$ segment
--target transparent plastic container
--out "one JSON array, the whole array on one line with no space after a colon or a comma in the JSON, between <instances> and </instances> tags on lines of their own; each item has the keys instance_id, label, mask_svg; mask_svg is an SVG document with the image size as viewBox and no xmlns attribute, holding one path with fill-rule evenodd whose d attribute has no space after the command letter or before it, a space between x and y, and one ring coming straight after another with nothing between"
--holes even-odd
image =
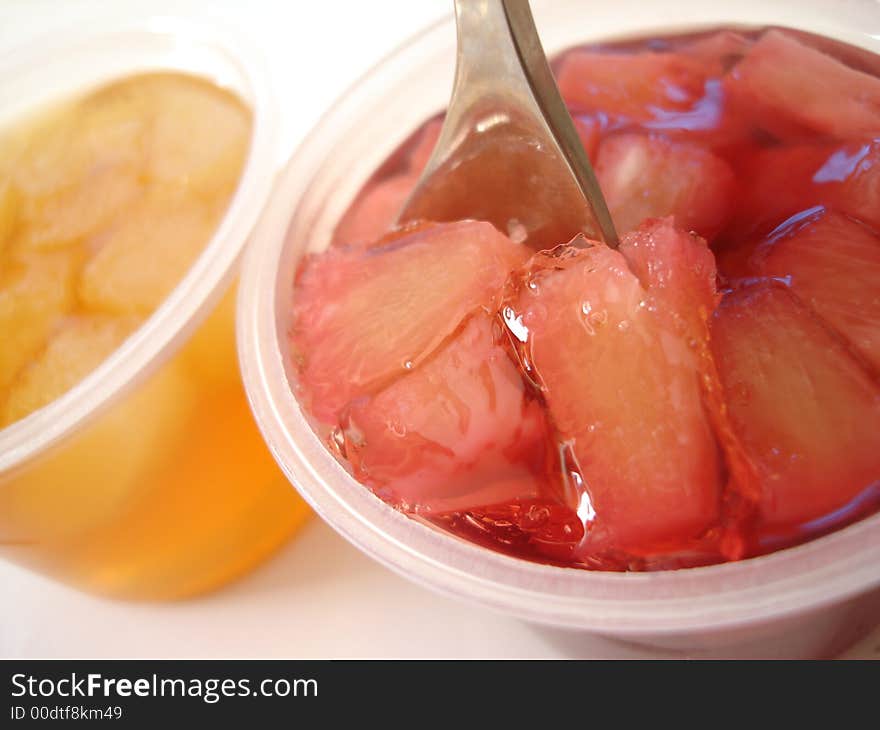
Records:
<instances>
[{"instance_id":1,"label":"transparent plastic container","mask_svg":"<svg viewBox=\"0 0 880 730\"><path fill-rule=\"evenodd\" d=\"M545 626L553 640L577 654L585 632L703 655L742 656L828 656L850 644L880 620L880 514L801 546L742 562L682 570L642 573L601 573L531 563L484 549L414 520L388 506L346 472L311 429L292 391L288 333L295 269L302 254L326 248L337 220L371 172L422 122L445 106L452 83L455 35L451 18L425 31L383 61L349 90L303 143L282 174L254 236L243 270L238 311L239 349L246 389L260 428L287 477L321 517L359 548L404 576L449 595L464 598ZM700 0L650 3L628 0L611 3L551 0L531 3L548 53L591 40L678 32L722 25L787 25L822 34L879 52L880 10L873 1L705 2Z\"/></svg>"},{"instance_id":2,"label":"transparent plastic container","mask_svg":"<svg viewBox=\"0 0 880 730\"><path fill-rule=\"evenodd\" d=\"M277 116L260 53L232 30L203 21L161 17L53 34L9 55L0 69L0 124L6 124L48 104L78 95L109 81L148 71L177 71L195 74L236 93L253 111L251 147L237 191L218 229L186 276L141 328L82 382L54 402L0 432L0 554L84 588L121 597L174 598L208 590L242 573L279 546L309 512L274 465L248 409L237 366L234 325L235 281L240 255L273 183L278 164Z\"/></svg>"}]
</instances>

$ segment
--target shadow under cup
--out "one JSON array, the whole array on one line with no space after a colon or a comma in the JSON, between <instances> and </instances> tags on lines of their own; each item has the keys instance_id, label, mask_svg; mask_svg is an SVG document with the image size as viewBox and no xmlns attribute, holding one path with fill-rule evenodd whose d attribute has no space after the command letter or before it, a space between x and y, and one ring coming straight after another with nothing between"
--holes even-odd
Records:
<instances>
[{"instance_id":1,"label":"shadow under cup","mask_svg":"<svg viewBox=\"0 0 880 730\"><path fill-rule=\"evenodd\" d=\"M232 203L206 248L177 287L139 330L81 383L49 405L0 432L0 555L82 588L119 597L155 599L178 598L211 589L245 572L283 543L309 512L279 472L253 421L240 378L235 343L236 278L239 257L271 187L276 167L276 117L261 56L227 28L165 17L82 33L61 34L15 54L15 65L0 69L0 85L15 103L2 110L8 119L115 79L146 71L178 71L198 75L236 93L253 111L253 127L249 154Z\"/></svg>"},{"instance_id":2,"label":"shadow under cup","mask_svg":"<svg viewBox=\"0 0 880 730\"><path fill-rule=\"evenodd\" d=\"M880 514L798 547L736 563L654 573L602 573L530 563L485 549L414 520L394 510L351 477L312 430L293 393L294 377L287 337L297 263L304 254L328 247L334 227L365 181L419 125L445 107L452 84L456 33L450 18L420 34L365 75L320 122L283 171L257 228L243 268L238 314L239 349L245 386L260 428L287 477L308 502L337 531L372 557L418 583L543 625L553 641L569 642L576 656L580 632L600 634L621 641L687 651L700 656L814 656L842 650L880 620ZM786 25L831 37L878 52L880 42L867 31L880 29L880 13L868 3L840 5L829 1L707 3L689 0L673 3L650 3L622 0L611 9L573 0L533 2L534 15L546 49L552 53L587 41L701 30L712 27Z\"/></svg>"}]
</instances>

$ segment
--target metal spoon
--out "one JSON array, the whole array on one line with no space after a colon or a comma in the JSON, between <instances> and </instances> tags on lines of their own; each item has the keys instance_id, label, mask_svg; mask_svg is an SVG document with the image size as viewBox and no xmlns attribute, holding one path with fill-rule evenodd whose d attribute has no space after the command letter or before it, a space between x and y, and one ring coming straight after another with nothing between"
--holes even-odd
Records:
<instances>
[{"instance_id":1,"label":"metal spoon","mask_svg":"<svg viewBox=\"0 0 880 730\"><path fill-rule=\"evenodd\" d=\"M458 51L454 88L438 142L420 179L398 218L398 224L420 219L447 221L468 218L487 220L516 240L525 241L537 248L547 248L566 242L579 232L617 247L617 235L595 175L549 68L527 0L455 0Z\"/></svg>"}]
</instances>

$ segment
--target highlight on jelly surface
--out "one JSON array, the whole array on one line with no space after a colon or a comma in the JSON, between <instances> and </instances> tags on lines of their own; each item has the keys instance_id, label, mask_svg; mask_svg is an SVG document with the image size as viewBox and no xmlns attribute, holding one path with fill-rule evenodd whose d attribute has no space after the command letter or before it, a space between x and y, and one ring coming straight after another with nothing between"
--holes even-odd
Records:
<instances>
[{"instance_id":1,"label":"highlight on jelly surface","mask_svg":"<svg viewBox=\"0 0 880 730\"><path fill-rule=\"evenodd\" d=\"M800 32L771 28L746 33L729 30L574 48L554 60L553 67L622 239L618 251L580 236L540 251L483 221L421 222L396 230L392 223L431 154L442 120L426 122L365 186L337 226L332 247L302 260L293 286L291 339L298 397L331 449L353 476L392 506L480 544L518 557L579 568L613 570L671 569L740 559L803 542L871 513L880 506L880 61L864 51ZM515 198L524 187L511 180L504 194Z\"/></svg>"},{"instance_id":2,"label":"highlight on jelly surface","mask_svg":"<svg viewBox=\"0 0 880 730\"><path fill-rule=\"evenodd\" d=\"M7 427L52 402L81 381L121 345L168 296L212 238L240 182L252 139L252 111L237 96L204 79L172 72L128 76L28 118L0 135L0 428ZM0 474L0 540L7 556L96 591L125 597L168 598L201 593L242 573L281 544L309 513L278 471L250 415L238 371L234 334L235 290L232 286L208 317L172 357L59 442L26 463Z\"/></svg>"}]
</instances>

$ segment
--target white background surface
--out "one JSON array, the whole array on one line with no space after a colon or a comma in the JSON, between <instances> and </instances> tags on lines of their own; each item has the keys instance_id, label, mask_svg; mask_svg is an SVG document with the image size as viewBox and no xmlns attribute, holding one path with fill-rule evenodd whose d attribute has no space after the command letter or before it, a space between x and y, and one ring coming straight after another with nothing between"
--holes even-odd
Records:
<instances>
[{"instance_id":1,"label":"white background surface","mask_svg":"<svg viewBox=\"0 0 880 730\"><path fill-rule=\"evenodd\" d=\"M13 566L0 563L0 657L578 657L658 657L644 649L595 638L574 644L512 619L436 595L407 582L370 560L316 519L299 536L271 560L243 580L202 599L170 604L138 604L113 602L84 595ZM0 56L47 30L88 23L90 18L108 13L198 12L232 19L241 30L258 38L267 55L280 103L284 129L282 153L286 157L334 98L366 69L412 33L451 10L452 0L364 0L268 2L129 0L112 3L82 0L0 0ZM849 657L880 658L880 629L847 653Z\"/></svg>"}]
</instances>

